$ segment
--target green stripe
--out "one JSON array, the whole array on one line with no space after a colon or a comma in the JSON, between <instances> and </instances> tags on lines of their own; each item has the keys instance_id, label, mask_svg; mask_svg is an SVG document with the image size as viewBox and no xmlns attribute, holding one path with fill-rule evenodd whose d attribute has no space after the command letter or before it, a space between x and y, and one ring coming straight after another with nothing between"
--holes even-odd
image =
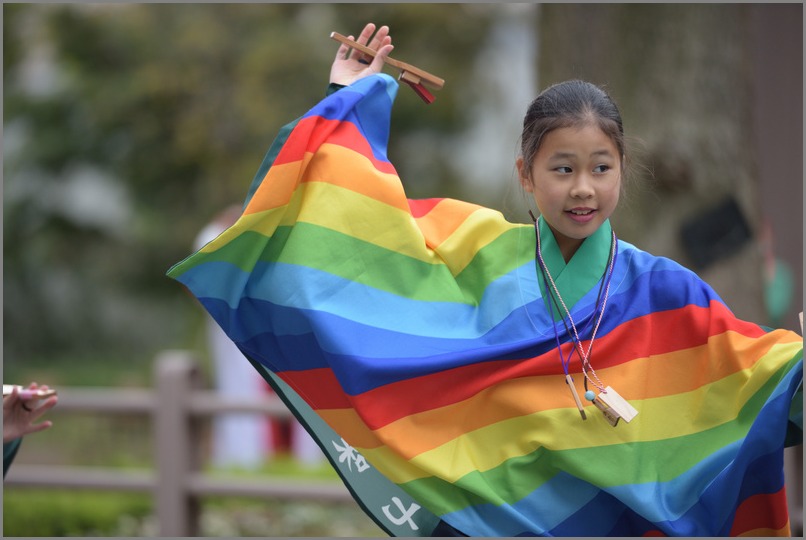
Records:
<instances>
[{"instance_id":1,"label":"green stripe","mask_svg":"<svg viewBox=\"0 0 806 540\"><path fill-rule=\"evenodd\" d=\"M222 261L236 265L245 272L251 271L257 261L292 264L316 269L381 290L416 300L456 302L477 304L489 282L512 270L527 260L529 253L516 257L518 229L510 229L479 251L470 263L456 278L445 264L431 264L317 225L298 223L291 227L279 226L270 239L254 231L246 231L216 251L207 253L201 252L189 259L176 271L177 275L201 264ZM494 267L498 273L490 273Z\"/></svg>"},{"instance_id":2,"label":"green stripe","mask_svg":"<svg viewBox=\"0 0 806 540\"><path fill-rule=\"evenodd\" d=\"M429 509L438 515L442 515L475 505L495 503L508 504L520 500L556 475L558 471L546 465L551 457L551 452L542 447L528 455L510 459L500 466L484 472L476 471L469 473L453 484L435 477L420 479L401 484L399 486L416 500L427 501Z\"/></svg>"}]
</instances>

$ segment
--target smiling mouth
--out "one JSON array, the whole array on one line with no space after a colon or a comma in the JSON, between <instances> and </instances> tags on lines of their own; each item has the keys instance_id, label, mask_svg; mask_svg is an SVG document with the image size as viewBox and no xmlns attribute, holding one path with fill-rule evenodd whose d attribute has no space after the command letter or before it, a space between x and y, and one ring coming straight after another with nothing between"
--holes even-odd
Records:
<instances>
[{"instance_id":1,"label":"smiling mouth","mask_svg":"<svg viewBox=\"0 0 806 540\"><path fill-rule=\"evenodd\" d=\"M596 210L592 209L572 209L567 211L569 213L574 214L572 215L584 216L588 215L594 212Z\"/></svg>"}]
</instances>

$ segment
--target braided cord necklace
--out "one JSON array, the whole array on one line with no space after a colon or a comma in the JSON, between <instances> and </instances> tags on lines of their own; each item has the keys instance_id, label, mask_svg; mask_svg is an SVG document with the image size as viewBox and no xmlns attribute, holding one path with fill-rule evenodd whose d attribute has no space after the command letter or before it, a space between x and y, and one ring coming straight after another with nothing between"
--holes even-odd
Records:
<instances>
[{"instance_id":1,"label":"braided cord necklace","mask_svg":"<svg viewBox=\"0 0 806 540\"><path fill-rule=\"evenodd\" d=\"M551 303L548 306L555 333L555 339L563 368L566 375L570 374L569 373L570 358L575 350L582 359L583 355L576 346L573 335L564 317L559 317L565 329L566 333L574 344L574 348L570 351L567 357L563 357L559 336L556 326L556 321L553 314L552 304L560 314L562 308L557 300L556 295L550 294L548 287L549 283L549 277L546 270L541 263L540 269L543 276L545 297L549 298ZM599 308L599 303L601 299L601 294L604 287L604 280L601 281L595 305L594 314ZM583 336L584 335L595 317L591 317L582 332ZM587 389L587 380L584 381Z\"/></svg>"},{"instance_id":2,"label":"braided cord necklace","mask_svg":"<svg viewBox=\"0 0 806 540\"><path fill-rule=\"evenodd\" d=\"M581 416L585 420L586 416L569 371L570 359L575 350L581 360L581 364L584 377L585 397L596 404L604 413L611 425L615 426L618 421L619 416L614 414L612 410L598 402L594 393L588 389L588 380L605 395L609 389L615 394L609 387L605 388L593 369L590 358L594 341L603 316L609 295L610 285L617 256L617 240L615 232L611 230L611 247L607 263L601 280L593 314L581 332L584 336L599 310L599 315L592 332L587 351L583 349L579 333L570 311L566 305L542 257L542 248L538 221L534 219L537 242L536 250L540 268L543 275L545 292L549 299L549 310L553 326L557 348L566 378L568 384ZM566 331L575 346L564 358L562 351L557 328L553 313L552 304L556 306ZM557 303L558 299L573 329L573 336ZM551 294L548 289L549 282L555 294ZM604 288L604 297L601 296Z\"/></svg>"}]
</instances>

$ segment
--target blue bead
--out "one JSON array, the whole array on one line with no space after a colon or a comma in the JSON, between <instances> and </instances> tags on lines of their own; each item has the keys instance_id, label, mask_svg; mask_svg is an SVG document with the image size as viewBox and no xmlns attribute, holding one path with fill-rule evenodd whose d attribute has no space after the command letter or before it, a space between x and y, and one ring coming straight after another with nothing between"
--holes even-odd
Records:
<instances>
[{"instance_id":1,"label":"blue bead","mask_svg":"<svg viewBox=\"0 0 806 540\"><path fill-rule=\"evenodd\" d=\"M584 396L588 401L592 401L595 399L595 395L593 391L589 390L585 392Z\"/></svg>"}]
</instances>

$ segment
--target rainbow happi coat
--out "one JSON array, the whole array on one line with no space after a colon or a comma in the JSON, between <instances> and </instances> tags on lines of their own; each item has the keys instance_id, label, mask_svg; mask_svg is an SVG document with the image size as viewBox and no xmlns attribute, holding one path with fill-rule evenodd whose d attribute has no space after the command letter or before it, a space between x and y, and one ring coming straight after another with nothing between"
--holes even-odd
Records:
<instances>
[{"instance_id":1,"label":"rainbow happi coat","mask_svg":"<svg viewBox=\"0 0 806 540\"><path fill-rule=\"evenodd\" d=\"M306 425L366 512L389 534L407 536L443 534L446 524L469 536L789 535L782 448L802 440L802 338L793 332L767 329L735 318L715 293L691 271L619 240L604 317L597 332L590 362L604 385L614 388L639 412L635 418L612 427L593 404L583 401L588 419L583 421L566 383L556 341L567 356L573 347L562 321L550 312L546 287L535 260L536 227L507 222L499 212L451 199L408 200L393 165L386 158L390 113L398 86L394 79L380 73L336 91L280 132L256 175L239 222L168 272L191 291ZM588 348L596 302L611 248L610 223L603 224L566 265L545 222L538 220L544 260ZM579 357L572 354L569 370L580 393L584 393Z\"/></svg>"}]
</instances>

